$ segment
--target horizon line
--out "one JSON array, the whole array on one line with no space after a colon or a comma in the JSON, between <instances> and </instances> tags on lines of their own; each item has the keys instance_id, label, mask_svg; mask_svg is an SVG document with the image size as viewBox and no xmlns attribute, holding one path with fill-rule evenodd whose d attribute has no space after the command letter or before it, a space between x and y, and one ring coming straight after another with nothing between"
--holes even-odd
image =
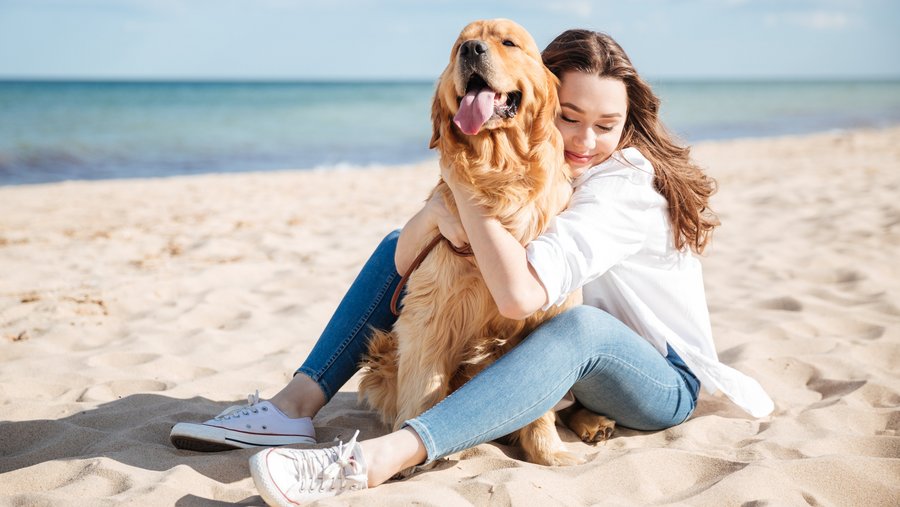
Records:
<instances>
[{"instance_id":1,"label":"horizon line","mask_svg":"<svg viewBox=\"0 0 900 507\"><path fill-rule=\"evenodd\" d=\"M70 83L157 83L161 84L172 83L195 84L434 84L440 77L428 78L419 77L393 78L361 77L357 78L343 77L311 77L307 78L287 77L185 77L168 76L164 77L91 76L10 76L0 75L0 82L43 83L63 82ZM650 81L679 82L689 83L694 82L856 82L860 81L881 82L900 81L900 75L828 76L649 76L645 78Z\"/></svg>"}]
</instances>

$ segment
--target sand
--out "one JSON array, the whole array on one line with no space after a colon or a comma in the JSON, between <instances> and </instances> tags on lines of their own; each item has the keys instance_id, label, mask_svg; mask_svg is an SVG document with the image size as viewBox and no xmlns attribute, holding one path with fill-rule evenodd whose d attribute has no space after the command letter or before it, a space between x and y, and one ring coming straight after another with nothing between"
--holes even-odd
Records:
<instances>
[{"instance_id":1,"label":"sand","mask_svg":"<svg viewBox=\"0 0 900 507\"><path fill-rule=\"evenodd\" d=\"M359 267L385 233L402 225L419 207L439 173L434 162L414 166L359 170L302 171L0 187L0 505L259 505L246 462L253 450L202 454L173 449L166 438L173 423L206 419L258 389L264 398L275 393L303 360ZM699 144L694 154L722 187L712 203L724 222L703 262L714 332L721 360L757 378L777 403L774 415L756 421L719 396L702 395L697 411L684 425L648 433L619 429L608 443L589 447L561 428L570 449L586 457L583 466L548 468L525 463L515 450L491 442L452 456L435 470L324 503L328 505L747 505L900 505L900 128ZM348 436L357 428L365 438L386 432L373 413L358 405L354 378L314 420L321 440Z\"/></svg>"}]
</instances>

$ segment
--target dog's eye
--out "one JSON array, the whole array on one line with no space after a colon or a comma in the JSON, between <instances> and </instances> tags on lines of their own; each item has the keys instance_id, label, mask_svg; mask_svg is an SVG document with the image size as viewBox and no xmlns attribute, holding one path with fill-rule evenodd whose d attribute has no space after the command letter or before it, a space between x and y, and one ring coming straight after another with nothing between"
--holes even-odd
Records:
<instances>
[{"instance_id":1,"label":"dog's eye","mask_svg":"<svg viewBox=\"0 0 900 507\"><path fill-rule=\"evenodd\" d=\"M509 40L504 40L503 43L504 46L513 47L517 47L515 43L513 41Z\"/></svg>"}]
</instances>

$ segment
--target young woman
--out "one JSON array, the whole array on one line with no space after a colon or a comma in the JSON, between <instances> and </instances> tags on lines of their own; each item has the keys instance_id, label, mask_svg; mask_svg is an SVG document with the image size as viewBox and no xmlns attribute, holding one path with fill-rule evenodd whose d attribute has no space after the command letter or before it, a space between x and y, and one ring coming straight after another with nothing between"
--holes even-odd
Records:
<instances>
[{"instance_id":1,"label":"young woman","mask_svg":"<svg viewBox=\"0 0 900 507\"><path fill-rule=\"evenodd\" d=\"M400 232L387 236L364 267L309 356L292 381L269 401L253 400L201 425L180 423L172 430L173 443L187 448L204 449L314 441L311 418L353 374L365 349L369 326L385 328L394 322L387 305L394 288L415 257L414 245L437 229L455 244L470 243L492 295L505 317L520 318L563 301L570 292L583 288L584 303L543 324L524 341L447 398L394 433L373 439L314 450L266 449L251 458L251 473L265 501L279 506L379 485L401 470L498 438L535 420L571 391L582 405L631 429L658 430L682 423L693 412L701 382L711 393L719 389L752 415L764 416L774 405L756 381L718 362L712 338L700 266L692 252L702 252L718 219L706 208L715 183L689 160L689 149L674 144L658 119L659 100L640 77L619 45L606 34L573 29L558 36L542 53L545 64L560 80L561 114L556 123L564 139L565 157L574 171L574 193L569 207L555 219L547 232L523 248L496 220L486 218L448 170L442 176L453 191L461 220L449 214L440 199L431 200Z\"/></svg>"}]
</instances>

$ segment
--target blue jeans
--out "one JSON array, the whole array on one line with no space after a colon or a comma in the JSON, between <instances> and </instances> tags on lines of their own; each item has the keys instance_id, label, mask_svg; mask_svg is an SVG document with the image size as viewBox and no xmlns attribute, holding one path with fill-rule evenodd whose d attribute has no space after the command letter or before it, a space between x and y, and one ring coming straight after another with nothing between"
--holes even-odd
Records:
<instances>
[{"instance_id":1,"label":"blue jeans","mask_svg":"<svg viewBox=\"0 0 900 507\"><path fill-rule=\"evenodd\" d=\"M618 425L640 430L659 430L681 423L694 411L700 383L671 347L665 357L628 327L604 311L590 306L580 306L569 310L542 324L521 343L445 399L421 415L406 422L422 438L428 453L428 462L507 434L528 424L549 410L571 389L579 402L592 411L615 420ZM389 309L391 296L400 278L394 266L394 255L399 232L395 231L385 238L364 266L305 362L298 370L318 382L328 400L356 372L370 335L370 326L386 330L395 320Z\"/></svg>"},{"instance_id":2,"label":"blue jeans","mask_svg":"<svg viewBox=\"0 0 900 507\"><path fill-rule=\"evenodd\" d=\"M390 309L391 298L402 276L396 270L394 256L400 231L393 231L384 238L368 260L342 300L307 358L297 372L305 374L318 383L324 393L326 402L359 370L359 364L366 352L372 328L385 330L391 328L396 319Z\"/></svg>"}]
</instances>

